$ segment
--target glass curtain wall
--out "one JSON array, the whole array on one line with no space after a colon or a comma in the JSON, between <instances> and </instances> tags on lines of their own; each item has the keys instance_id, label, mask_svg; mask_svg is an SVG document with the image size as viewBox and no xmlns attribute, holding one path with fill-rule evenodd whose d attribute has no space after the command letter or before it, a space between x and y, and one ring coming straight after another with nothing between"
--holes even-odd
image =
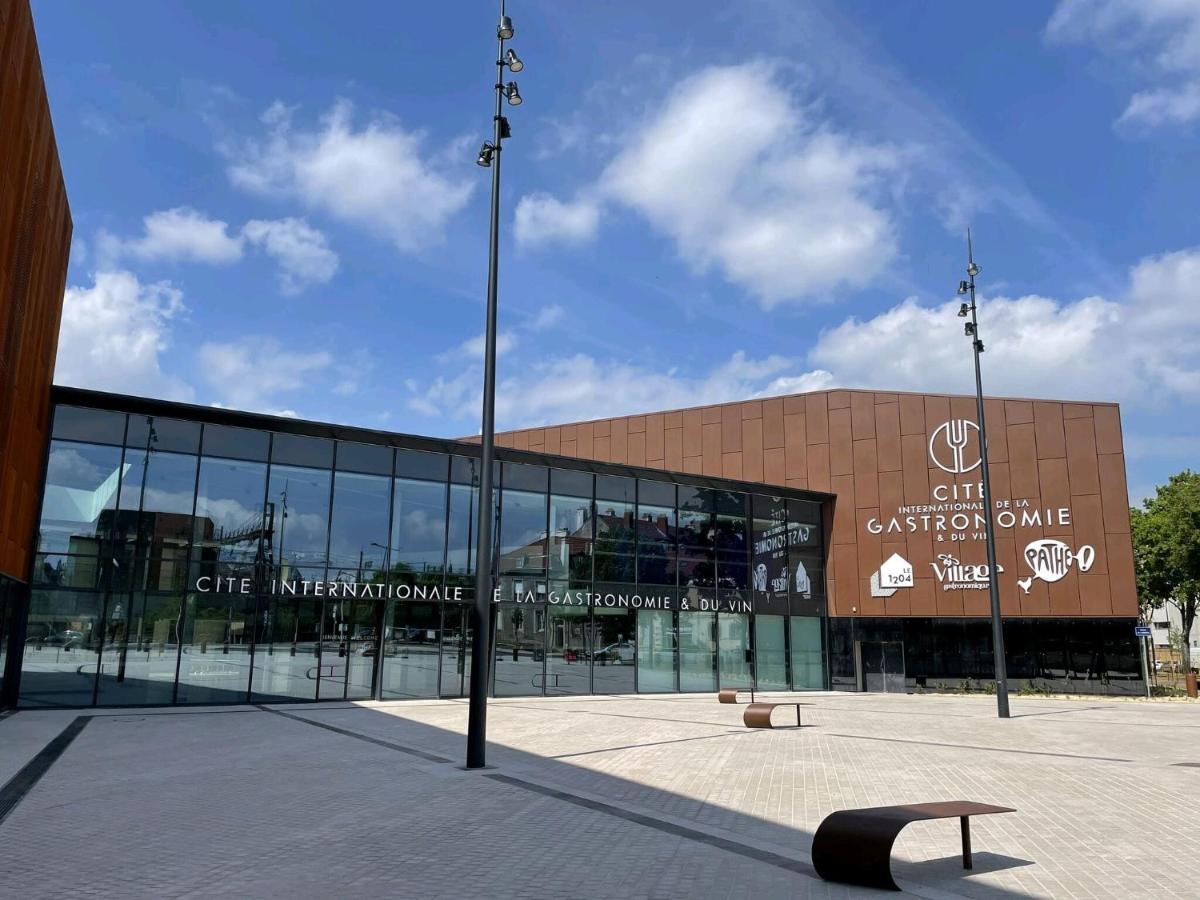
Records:
<instances>
[{"instance_id":1,"label":"glass curtain wall","mask_svg":"<svg viewBox=\"0 0 1200 900\"><path fill-rule=\"evenodd\" d=\"M55 416L19 687L21 705L70 706L464 696L468 686L479 465L470 457L142 415L58 407ZM495 563L501 602L493 607L493 692L499 695L706 691L725 686L824 687L822 546L818 504L693 485L503 461L496 491Z\"/></svg>"}]
</instances>

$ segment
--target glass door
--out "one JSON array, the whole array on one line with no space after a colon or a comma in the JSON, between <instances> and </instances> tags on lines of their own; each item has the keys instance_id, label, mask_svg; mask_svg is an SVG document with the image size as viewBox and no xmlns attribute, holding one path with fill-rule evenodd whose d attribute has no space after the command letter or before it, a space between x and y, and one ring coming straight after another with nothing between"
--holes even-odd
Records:
<instances>
[{"instance_id":1,"label":"glass door","mask_svg":"<svg viewBox=\"0 0 1200 900\"><path fill-rule=\"evenodd\" d=\"M439 658L442 630L441 611L437 603L397 601L392 606L391 623L385 630L383 649L381 695L383 699L430 698L438 695ZM462 609L452 606L450 616L460 620ZM449 655L457 662L457 649ZM456 634L459 626L454 626Z\"/></svg>"},{"instance_id":2,"label":"glass door","mask_svg":"<svg viewBox=\"0 0 1200 900\"><path fill-rule=\"evenodd\" d=\"M549 608L549 622L547 632L547 658L545 676L545 692L549 695L584 695L591 693L590 676L590 658L592 648L589 641L589 608L582 606L562 606Z\"/></svg>"},{"instance_id":3,"label":"glass door","mask_svg":"<svg viewBox=\"0 0 1200 900\"><path fill-rule=\"evenodd\" d=\"M686 692L713 692L716 688L717 666L715 631L715 612L704 612L680 611L679 619L680 690Z\"/></svg>"},{"instance_id":4,"label":"glass door","mask_svg":"<svg viewBox=\"0 0 1200 900\"><path fill-rule=\"evenodd\" d=\"M676 688L676 649L673 622L673 612L667 611L642 609L637 612L637 688L640 693L674 692Z\"/></svg>"},{"instance_id":5,"label":"glass door","mask_svg":"<svg viewBox=\"0 0 1200 900\"><path fill-rule=\"evenodd\" d=\"M544 636L547 611L542 605L502 604L496 611L493 689L495 696L518 696L539 695L543 693L545 677L545 661Z\"/></svg>"},{"instance_id":6,"label":"glass door","mask_svg":"<svg viewBox=\"0 0 1200 900\"><path fill-rule=\"evenodd\" d=\"M786 639L785 638L784 617L779 615L756 615L755 620L755 653L757 686L759 690L788 690Z\"/></svg>"},{"instance_id":7,"label":"glass door","mask_svg":"<svg viewBox=\"0 0 1200 900\"><path fill-rule=\"evenodd\" d=\"M867 692L905 693L905 674L903 642L860 642L861 680L862 689Z\"/></svg>"},{"instance_id":8,"label":"glass door","mask_svg":"<svg viewBox=\"0 0 1200 900\"><path fill-rule=\"evenodd\" d=\"M753 684L753 675L751 663L752 656L750 640L750 623L748 614L718 613L719 680L721 688L751 688Z\"/></svg>"}]
</instances>

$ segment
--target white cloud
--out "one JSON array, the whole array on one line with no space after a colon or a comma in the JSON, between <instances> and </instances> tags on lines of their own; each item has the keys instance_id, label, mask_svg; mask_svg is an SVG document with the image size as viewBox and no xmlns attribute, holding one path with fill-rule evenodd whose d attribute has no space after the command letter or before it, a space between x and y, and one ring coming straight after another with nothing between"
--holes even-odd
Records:
<instances>
[{"instance_id":1,"label":"white cloud","mask_svg":"<svg viewBox=\"0 0 1200 900\"><path fill-rule=\"evenodd\" d=\"M563 320L565 315L565 311L563 307L557 304L552 304L542 308L535 316L530 326L534 331L541 331L553 327Z\"/></svg>"},{"instance_id":2,"label":"white cloud","mask_svg":"<svg viewBox=\"0 0 1200 900\"><path fill-rule=\"evenodd\" d=\"M228 343L208 342L200 346L197 359L202 376L220 399L215 405L279 415L296 416L295 410L278 407L277 395L291 392L312 391L314 380L328 369L333 360L328 352L295 352L284 350L275 339L245 339Z\"/></svg>"},{"instance_id":3,"label":"white cloud","mask_svg":"<svg viewBox=\"0 0 1200 900\"><path fill-rule=\"evenodd\" d=\"M345 100L337 102L314 130L306 130L293 125L293 109L277 102L264 113L265 137L225 150L231 160L227 171L234 184L262 194L297 197L308 206L360 226L393 242L401 251L412 252L443 239L447 221L467 204L474 183L441 172L430 156L422 156L423 134L406 130L392 117L377 115L362 128L355 130L352 105Z\"/></svg>"},{"instance_id":4,"label":"white cloud","mask_svg":"<svg viewBox=\"0 0 1200 900\"><path fill-rule=\"evenodd\" d=\"M565 203L544 192L537 192L520 198L515 211L515 233L518 243L525 246L543 245L556 242L569 244L584 242L595 237L599 221L599 207L594 201L582 198Z\"/></svg>"},{"instance_id":5,"label":"white cloud","mask_svg":"<svg viewBox=\"0 0 1200 900\"><path fill-rule=\"evenodd\" d=\"M114 270L95 273L92 286L70 286L65 292L55 372L55 383L94 389L183 400L191 400L192 390L184 382L163 372L161 355L170 347L170 323L185 310L182 293L168 282L143 284L129 271Z\"/></svg>"},{"instance_id":6,"label":"white cloud","mask_svg":"<svg viewBox=\"0 0 1200 900\"><path fill-rule=\"evenodd\" d=\"M286 218L279 220L251 220L243 227L243 235L251 243L260 246L280 264L279 279L281 292L287 295L297 294L310 285L328 283L338 270L339 258L330 248L324 234L306 223L303 219Z\"/></svg>"},{"instance_id":7,"label":"white cloud","mask_svg":"<svg viewBox=\"0 0 1200 900\"><path fill-rule=\"evenodd\" d=\"M1045 29L1049 40L1066 43L1092 42L1156 84L1133 94L1118 121L1127 125L1159 126L1184 124L1200 118L1200 4L1190 0L1060 0Z\"/></svg>"},{"instance_id":8,"label":"white cloud","mask_svg":"<svg viewBox=\"0 0 1200 900\"><path fill-rule=\"evenodd\" d=\"M144 234L139 238L123 240L102 231L98 238L98 252L107 261L112 262L121 257L131 257L145 261L183 261L213 264L227 264L239 261L242 257L243 250L241 237L228 234L229 223L211 218L196 210L183 206L151 213L143 218Z\"/></svg>"},{"instance_id":9,"label":"white cloud","mask_svg":"<svg viewBox=\"0 0 1200 900\"><path fill-rule=\"evenodd\" d=\"M485 334L481 333L468 339L449 351L437 355L439 362L461 364L464 359L482 361L485 353ZM501 357L516 347L518 342L517 336L510 332L498 332L496 339L496 349L497 357Z\"/></svg>"},{"instance_id":10,"label":"white cloud","mask_svg":"<svg viewBox=\"0 0 1200 900\"><path fill-rule=\"evenodd\" d=\"M892 218L875 196L881 192L881 178L899 169L899 154L891 148L862 143L817 121L783 84L777 67L763 61L743 65L707 68L677 85L666 101L632 132L592 189L596 197L634 209L674 242L680 256L699 273L717 269L726 279L755 295L768 308L782 302L801 300L843 286L868 284L896 253L896 239ZM564 204L542 193L523 198L518 207L518 229L530 243L554 238L580 240L594 232L596 216L575 204Z\"/></svg>"}]
</instances>

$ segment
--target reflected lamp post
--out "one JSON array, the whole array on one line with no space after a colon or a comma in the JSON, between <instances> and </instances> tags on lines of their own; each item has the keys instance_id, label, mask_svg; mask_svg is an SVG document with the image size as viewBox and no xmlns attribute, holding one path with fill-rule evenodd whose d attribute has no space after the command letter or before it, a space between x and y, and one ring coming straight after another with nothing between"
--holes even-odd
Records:
<instances>
[{"instance_id":1,"label":"reflected lamp post","mask_svg":"<svg viewBox=\"0 0 1200 900\"><path fill-rule=\"evenodd\" d=\"M964 332L972 341L975 375L978 426L982 475L983 499L985 510L985 529L990 609L993 637L994 672L999 718L1010 718L1003 628L998 586L998 576L995 543L994 511L991 492L980 356L984 351L984 345L979 335L977 312L975 278L982 269L974 260L970 229L967 233L968 253L967 280L959 282L958 293L969 297L969 302L962 302L957 316L965 318L969 315L971 320L964 324Z\"/></svg>"},{"instance_id":2,"label":"reflected lamp post","mask_svg":"<svg viewBox=\"0 0 1200 900\"><path fill-rule=\"evenodd\" d=\"M506 51L505 42L514 36L513 22L506 14L505 0L501 0L497 36L496 77L494 93L493 139L482 144L476 162L479 166L492 169L490 214L490 227L481 446L480 500L478 518L475 597L472 609L473 634L472 645L466 768L471 769L484 767L486 754L486 707L488 686L492 581L492 555L495 381L497 321L497 293L501 143L510 136L508 119L502 114L504 101L515 107L522 102L517 83L504 81L506 67L513 73L520 72L525 65L511 48Z\"/></svg>"}]
</instances>

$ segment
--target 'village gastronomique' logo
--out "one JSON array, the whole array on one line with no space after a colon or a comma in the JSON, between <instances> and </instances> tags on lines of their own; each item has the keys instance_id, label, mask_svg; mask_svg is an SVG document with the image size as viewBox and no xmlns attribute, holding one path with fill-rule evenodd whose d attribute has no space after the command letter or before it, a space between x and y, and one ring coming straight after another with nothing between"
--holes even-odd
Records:
<instances>
[{"instance_id":1,"label":"'village gastronomique' logo","mask_svg":"<svg viewBox=\"0 0 1200 900\"><path fill-rule=\"evenodd\" d=\"M930 437L929 452L931 460L942 470L952 474L962 474L973 470L980 465L981 459L978 447L978 426L974 422L964 419L951 419L937 427Z\"/></svg>"}]
</instances>

